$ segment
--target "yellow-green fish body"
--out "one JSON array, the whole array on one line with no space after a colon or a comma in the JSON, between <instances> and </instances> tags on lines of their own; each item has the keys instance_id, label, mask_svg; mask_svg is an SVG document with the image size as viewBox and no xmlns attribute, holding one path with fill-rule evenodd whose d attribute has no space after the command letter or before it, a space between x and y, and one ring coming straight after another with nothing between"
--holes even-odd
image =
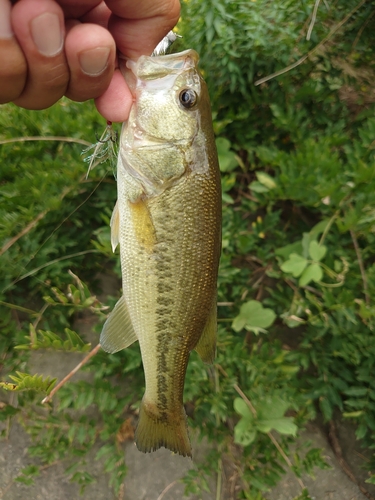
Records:
<instances>
[{"instance_id":1,"label":"yellow-green fish body","mask_svg":"<svg viewBox=\"0 0 375 500\"><path fill-rule=\"evenodd\" d=\"M197 69L198 57L195 51L189 50L178 54L153 57L142 56L137 62L127 62L132 72L127 78L134 95L134 102L129 118L122 131L117 175L118 201L111 222L113 248L119 243L123 282L123 295L104 326L100 342L105 351L116 352L139 339L145 375L146 389L142 402L136 436L138 449L147 453L163 446L179 454L191 456L183 399L184 380L190 351L195 348L205 362L212 362L215 355L216 333L216 283L221 243L221 198L220 179L207 88Z\"/></svg>"}]
</instances>

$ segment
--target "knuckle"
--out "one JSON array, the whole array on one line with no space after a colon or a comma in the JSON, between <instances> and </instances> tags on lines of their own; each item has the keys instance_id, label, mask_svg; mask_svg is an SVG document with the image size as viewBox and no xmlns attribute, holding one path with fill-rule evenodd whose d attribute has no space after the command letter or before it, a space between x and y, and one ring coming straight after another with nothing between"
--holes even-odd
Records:
<instances>
[{"instance_id":1,"label":"knuckle","mask_svg":"<svg viewBox=\"0 0 375 500\"><path fill-rule=\"evenodd\" d=\"M14 101L16 105L29 109L44 109L54 104L58 99L64 95L69 79L69 74L65 64L61 63L56 65L52 68L43 67L43 71L40 67L38 72L34 67L33 72L28 75L28 80L22 94Z\"/></svg>"},{"instance_id":2,"label":"knuckle","mask_svg":"<svg viewBox=\"0 0 375 500\"><path fill-rule=\"evenodd\" d=\"M27 72L27 64L25 59L21 51L17 50L6 49L4 50L0 50L0 58L1 62L0 67L0 76L2 81L6 81L6 79L25 79Z\"/></svg>"},{"instance_id":3,"label":"knuckle","mask_svg":"<svg viewBox=\"0 0 375 500\"><path fill-rule=\"evenodd\" d=\"M108 86L110 82L110 74L107 79L104 75L100 75L100 77L93 77L89 80L85 78L76 79L71 81L65 93L65 96L72 100L80 102L90 99L95 99L99 97L104 93Z\"/></svg>"},{"instance_id":4,"label":"knuckle","mask_svg":"<svg viewBox=\"0 0 375 500\"><path fill-rule=\"evenodd\" d=\"M175 22L177 21L180 15L180 2L175 0L164 0L163 4L161 4L161 15L166 18Z\"/></svg>"},{"instance_id":5,"label":"knuckle","mask_svg":"<svg viewBox=\"0 0 375 500\"><path fill-rule=\"evenodd\" d=\"M48 71L45 71L45 78L41 81L41 85L44 89L48 91L48 90L52 91L58 89L65 88L68 83L69 79L69 73L67 67L65 63L61 62L52 68Z\"/></svg>"},{"instance_id":6,"label":"knuckle","mask_svg":"<svg viewBox=\"0 0 375 500\"><path fill-rule=\"evenodd\" d=\"M17 63L0 68L0 81L2 82L0 88L0 104L13 101L21 94L25 86L26 81L27 69L26 65L21 61Z\"/></svg>"}]
</instances>

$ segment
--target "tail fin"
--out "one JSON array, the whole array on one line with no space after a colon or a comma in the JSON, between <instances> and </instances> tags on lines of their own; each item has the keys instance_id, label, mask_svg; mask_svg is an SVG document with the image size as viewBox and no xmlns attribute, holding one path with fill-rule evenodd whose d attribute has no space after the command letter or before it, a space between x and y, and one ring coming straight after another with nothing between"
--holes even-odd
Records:
<instances>
[{"instance_id":1,"label":"tail fin","mask_svg":"<svg viewBox=\"0 0 375 500\"><path fill-rule=\"evenodd\" d=\"M172 415L168 414L165 418L161 418L151 411L150 405L142 401L140 409L139 422L135 434L135 440L138 450L145 452L151 452L163 447L168 449L183 456L193 457L189 438L185 411L182 405L179 415Z\"/></svg>"}]
</instances>

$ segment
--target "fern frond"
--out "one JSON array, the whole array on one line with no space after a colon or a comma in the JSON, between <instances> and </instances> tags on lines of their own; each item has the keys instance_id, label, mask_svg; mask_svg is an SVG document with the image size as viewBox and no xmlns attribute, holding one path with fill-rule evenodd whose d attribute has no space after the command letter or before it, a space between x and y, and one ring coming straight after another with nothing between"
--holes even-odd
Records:
<instances>
[{"instance_id":1,"label":"fern frond","mask_svg":"<svg viewBox=\"0 0 375 500\"><path fill-rule=\"evenodd\" d=\"M66 336L65 340L53 332L40 330L37 332L32 324L30 324L30 343L16 346L15 349L26 350L31 349L35 350L40 349L50 349L68 352L88 352L91 347L91 343L85 343L76 332L67 328L64 331Z\"/></svg>"},{"instance_id":2,"label":"fern frond","mask_svg":"<svg viewBox=\"0 0 375 500\"><path fill-rule=\"evenodd\" d=\"M51 379L49 376L43 379L43 375L31 375L26 373L18 372L17 370L17 376L13 375L9 375L9 377L13 382L0 382L0 387L7 391L21 391L32 390L44 393L48 395L53 388L56 382L56 378Z\"/></svg>"}]
</instances>

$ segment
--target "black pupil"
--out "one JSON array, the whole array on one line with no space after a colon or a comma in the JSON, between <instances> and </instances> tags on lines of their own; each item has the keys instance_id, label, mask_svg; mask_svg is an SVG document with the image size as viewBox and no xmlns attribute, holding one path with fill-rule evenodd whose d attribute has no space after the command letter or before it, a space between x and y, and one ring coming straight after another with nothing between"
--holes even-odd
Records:
<instances>
[{"instance_id":1,"label":"black pupil","mask_svg":"<svg viewBox=\"0 0 375 500\"><path fill-rule=\"evenodd\" d=\"M180 97L181 102L184 107L191 107L195 104L196 100L196 96L195 92L189 89L190 90L185 90L181 92Z\"/></svg>"}]
</instances>

